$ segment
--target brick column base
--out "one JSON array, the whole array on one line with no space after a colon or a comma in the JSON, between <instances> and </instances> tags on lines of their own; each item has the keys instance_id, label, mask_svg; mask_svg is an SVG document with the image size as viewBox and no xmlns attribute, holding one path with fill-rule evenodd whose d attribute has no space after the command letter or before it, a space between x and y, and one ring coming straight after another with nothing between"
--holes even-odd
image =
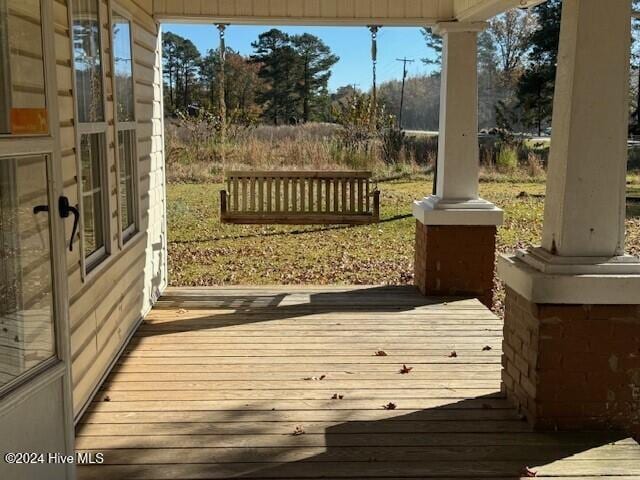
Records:
<instances>
[{"instance_id":1,"label":"brick column base","mask_svg":"<svg viewBox=\"0 0 640 480\"><path fill-rule=\"evenodd\" d=\"M540 430L570 429L621 429L640 436L640 305L560 305L532 303L507 287L505 309L503 371L503 387L508 397L516 403L534 426Z\"/></svg>"},{"instance_id":2,"label":"brick column base","mask_svg":"<svg viewBox=\"0 0 640 480\"><path fill-rule=\"evenodd\" d=\"M425 225L416 220L415 260L414 267L414 282L422 294L430 296L468 296L477 297L485 305L490 308L493 302L493 283L494 275L496 226L469 226Z\"/></svg>"}]
</instances>

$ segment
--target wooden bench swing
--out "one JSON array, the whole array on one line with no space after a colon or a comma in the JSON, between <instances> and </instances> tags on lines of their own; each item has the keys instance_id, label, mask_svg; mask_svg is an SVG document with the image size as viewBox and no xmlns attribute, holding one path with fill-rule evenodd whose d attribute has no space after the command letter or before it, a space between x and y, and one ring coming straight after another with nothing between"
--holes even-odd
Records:
<instances>
[{"instance_id":1,"label":"wooden bench swing","mask_svg":"<svg viewBox=\"0 0 640 480\"><path fill-rule=\"evenodd\" d=\"M368 171L231 171L226 174L227 189L220 192L221 218L222 223L243 224L364 224L377 223L379 219L379 192L372 183L372 174Z\"/></svg>"}]
</instances>

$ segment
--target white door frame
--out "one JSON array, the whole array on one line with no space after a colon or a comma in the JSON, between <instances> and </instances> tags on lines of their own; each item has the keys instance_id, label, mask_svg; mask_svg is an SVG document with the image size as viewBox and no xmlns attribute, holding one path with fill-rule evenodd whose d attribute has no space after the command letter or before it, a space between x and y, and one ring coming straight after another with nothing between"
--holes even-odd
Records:
<instances>
[{"instance_id":1,"label":"white door frame","mask_svg":"<svg viewBox=\"0 0 640 480\"><path fill-rule=\"evenodd\" d=\"M61 413L64 426L65 450L64 454L74 454L75 434L73 420L68 288L67 280L66 251L69 239L66 237L64 220L60 218L58 210L58 198L64 194L63 185L56 69L55 35L53 16L53 0L41 0L42 33L46 100L49 128L49 135L17 137L0 136L0 156L35 154L49 154L47 165L48 194L51 241L50 251L52 266L53 311L56 357L50 361L46 362L21 384L0 399L0 415L18 404L23 402L43 388L61 379L63 387L63 409ZM75 480L75 464L69 464L66 468L66 478Z\"/></svg>"}]
</instances>

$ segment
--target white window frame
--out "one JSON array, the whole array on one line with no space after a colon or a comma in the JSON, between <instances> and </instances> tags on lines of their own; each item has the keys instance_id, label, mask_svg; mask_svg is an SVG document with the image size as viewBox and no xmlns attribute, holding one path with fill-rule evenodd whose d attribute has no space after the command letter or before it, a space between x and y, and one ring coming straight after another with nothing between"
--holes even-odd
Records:
<instances>
[{"instance_id":1,"label":"white window frame","mask_svg":"<svg viewBox=\"0 0 640 480\"><path fill-rule=\"evenodd\" d=\"M78 174L77 188L78 192L78 202L80 210L80 223L79 221L81 275L83 280L108 258L111 252L110 197L110 185L108 172L109 156L107 110L107 97L105 89L107 84L104 59L105 45L104 30L101 0L94 0L97 5L97 10L99 30L100 47L99 51L100 57L102 88L103 121L87 123L77 121L76 128L76 166ZM103 224L104 246L87 256L85 249L84 196L82 183L81 138L87 134L101 134L103 141L101 151L103 156L101 164L102 196L103 204L101 220ZM74 16L73 0L68 0L68 9L70 32L71 60L73 76L73 83L74 93L77 88L77 82L74 56L75 49L73 36ZM74 97L74 117L79 120L77 93Z\"/></svg>"},{"instance_id":2,"label":"white window frame","mask_svg":"<svg viewBox=\"0 0 640 480\"><path fill-rule=\"evenodd\" d=\"M116 184L118 213L119 247L122 249L126 243L134 237L139 230L139 201L138 152L137 124L138 116L135 71L135 60L134 23L131 13L112 0L109 11L109 25L111 52L111 78L113 95L115 162L117 179ZM129 122L119 122L117 116L117 89L116 82L113 27L113 12L129 21L131 61L132 87L133 110L134 120ZM134 131L134 137L132 157L132 172L131 170L133 189L132 195L133 209L133 223L125 228L122 222L122 201L121 190L120 149L118 136L121 131Z\"/></svg>"}]
</instances>

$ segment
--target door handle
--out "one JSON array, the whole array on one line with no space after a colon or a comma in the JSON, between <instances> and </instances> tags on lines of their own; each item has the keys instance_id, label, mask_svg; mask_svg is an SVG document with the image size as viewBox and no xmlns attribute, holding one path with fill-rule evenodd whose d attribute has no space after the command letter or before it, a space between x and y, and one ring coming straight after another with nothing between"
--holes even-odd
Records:
<instances>
[{"instance_id":1,"label":"door handle","mask_svg":"<svg viewBox=\"0 0 640 480\"><path fill-rule=\"evenodd\" d=\"M76 235L78 229L80 217L78 206L71 206L69 200L66 196L59 197L58 208L60 217L64 219L68 218L72 213L74 216L74 220L69 247L69 251L73 251L73 241ZM33 208L33 215L50 211L48 205L38 205Z\"/></svg>"},{"instance_id":2,"label":"door handle","mask_svg":"<svg viewBox=\"0 0 640 480\"><path fill-rule=\"evenodd\" d=\"M33 208L33 214L35 215L40 213L49 212L49 208L48 205L38 205Z\"/></svg>"},{"instance_id":3,"label":"door handle","mask_svg":"<svg viewBox=\"0 0 640 480\"><path fill-rule=\"evenodd\" d=\"M79 224L80 216L79 210L77 206L71 206L69 200L66 196L59 197L58 208L60 217L64 219L68 218L72 213L74 216L74 220L69 246L69 251L73 251L73 244L78 228Z\"/></svg>"}]
</instances>

